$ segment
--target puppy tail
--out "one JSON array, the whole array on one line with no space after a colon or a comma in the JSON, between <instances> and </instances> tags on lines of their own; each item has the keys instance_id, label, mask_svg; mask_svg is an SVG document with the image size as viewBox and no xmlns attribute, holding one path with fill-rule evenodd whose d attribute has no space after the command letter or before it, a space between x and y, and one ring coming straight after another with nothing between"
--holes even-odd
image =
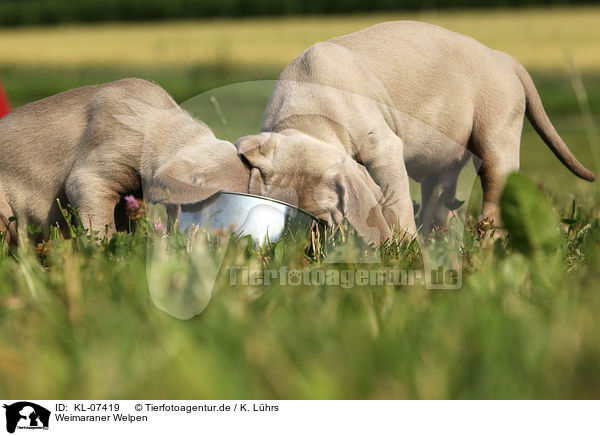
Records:
<instances>
[{"instance_id":1,"label":"puppy tail","mask_svg":"<svg viewBox=\"0 0 600 436\"><path fill-rule=\"evenodd\" d=\"M591 171L583 166L572 153L557 132L552 124L545 111L540 97L531 77L524 67L512 57L508 56L515 72L523 85L526 97L526 115L529 120L538 134L556 156L572 173L585 180L592 182L596 180L596 175Z\"/></svg>"}]
</instances>

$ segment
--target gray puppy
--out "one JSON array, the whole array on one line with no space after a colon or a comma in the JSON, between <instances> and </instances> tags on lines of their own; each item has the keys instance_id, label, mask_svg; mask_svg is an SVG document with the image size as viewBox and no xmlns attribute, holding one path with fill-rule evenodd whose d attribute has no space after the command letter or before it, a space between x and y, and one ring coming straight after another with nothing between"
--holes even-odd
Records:
<instances>
[{"instance_id":1,"label":"gray puppy","mask_svg":"<svg viewBox=\"0 0 600 436\"><path fill-rule=\"evenodd\" d=\"M519 169L519 149L524 114L559 160L576 175L592 182L596 177L573 156L547 117L532 79L522 65L507 54L491 49L470 38L433 25L417 22L388 22L312 46L289 64L280 76L265 112L260 134L241 138L235 146L251 166L250 191L294 203L329 222L338 222L344 214L368 242L378 243L388 238L394 229L416 234L413 206L409 193L409 176L422 184L422 203L420 223L426 229L445 220L450 210L460 205L455 198L458 173L473 155L481 160L480 174L483 191L483 216L499 221L498 202L507 174Z\"/></svg>"},{"instance_id":2,"label":"gray puppy","mask_svg":"<svg viewBox=\"0 0 600 436\"><path fill-rule=\"evenodd\" d=\"M249 174L232 143L216 139L209 127L189 116L161 87L141 79L125 79L110 83L78 88L20 107L0 120L0 231L7 231L8 241L16 244L17 226L10 217L17 217L18 225L30 224L41 227L47 237L50 225L62 222L57 200L64 206L68 203L79 209L83 225L103 234L115 232L115 206L124 195L141 191L143 186L150 202L187 203L203 200L220 190L246 191Z\"/></svg>"}]
</instances>

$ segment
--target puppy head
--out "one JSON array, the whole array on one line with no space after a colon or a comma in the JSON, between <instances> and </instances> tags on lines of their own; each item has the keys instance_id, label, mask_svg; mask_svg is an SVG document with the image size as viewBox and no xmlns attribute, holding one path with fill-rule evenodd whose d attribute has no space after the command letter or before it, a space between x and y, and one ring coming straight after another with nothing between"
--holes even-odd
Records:
<instances>
[{"instance_id":1,"label":"puppy head","mask_svg":"<svg viewBox=\"0 0 600 436\"><path fill-rule=\"evenodd\" d=\"M199 144L188 145L180 149L157 170L145 194L150 202L168 204L189 204L201 201L220 191L247 192L249 176L249 171L242 162L233 144L227 141L223 141L212 137Z\"/></svg>"},{"instance_id":2,"label":"puppy head","mask_svg":"<svg viewBox=\"0 0 600 436\"><path fill-rule=\"evenodd\" d=\"M249 193L270 197L293 204L309 212L330 225L339 224L345 216L367 243L378 244L390 237L391 232L383 216L381 202L382 192L369 175L366 169L337 148L304 134L297 132L288 134L264 132L259 134L240 138L236 143L239 153L251 168L248 189Z\"/></svg>"}]
</instances>

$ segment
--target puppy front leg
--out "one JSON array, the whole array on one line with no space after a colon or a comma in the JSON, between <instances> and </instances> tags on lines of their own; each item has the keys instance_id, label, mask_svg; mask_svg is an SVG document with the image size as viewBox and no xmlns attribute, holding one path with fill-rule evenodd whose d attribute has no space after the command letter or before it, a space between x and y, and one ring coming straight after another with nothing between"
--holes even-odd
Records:
<instances>
[{"instance_id":1,"label":"puppy front leg","mask_svg":"<svg viewBox=\"0 0 600 436\"><path fill-rule=\"evenodd\" d=\"M66 193L70 204L79 210L79 215L83 226L90 231L99 231L100 236L110 235L116 231L114 216L114 209L120 198L119 194L108 186L106 180L89 173L80 171L74 173L67 178L66 189Z\"/></svg>"},{"instance_id":2,"label":"puppy front leg","mask_svg":"<svg viewBox=\"0 0 600 436\"><path fill-rule=\"evenodd\" d=\"M412 236L416 236L416 229L412 199L410 195L409 180L403 157L403 143L396 135L379 136L373 132L369 136L369 142L362 147L359 153L362 162L373 179L381 189L384 195L383 204L383 213L392 231L405 231Z\"/></svg>"}]
</instances>

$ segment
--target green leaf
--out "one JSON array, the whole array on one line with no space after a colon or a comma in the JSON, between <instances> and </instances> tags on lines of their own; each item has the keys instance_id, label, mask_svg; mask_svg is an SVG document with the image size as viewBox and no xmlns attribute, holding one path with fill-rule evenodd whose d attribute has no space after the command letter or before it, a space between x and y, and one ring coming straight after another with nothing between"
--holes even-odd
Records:
<instances>
[{"instance_id":1,"label":"green leaf","mask_svg":"<svg viewBox=\"0 0 600 436\"><path fill-rule=\"evenodd\" d=\"M560 247L561 241L557 219L551 207L548 199L533 181L523 175L515 173L508 177L504 191L501 198L501 214L503 222L511 238L511 243L515 249L527 255L554 252Z\"/></svg>"}]
</instances>

